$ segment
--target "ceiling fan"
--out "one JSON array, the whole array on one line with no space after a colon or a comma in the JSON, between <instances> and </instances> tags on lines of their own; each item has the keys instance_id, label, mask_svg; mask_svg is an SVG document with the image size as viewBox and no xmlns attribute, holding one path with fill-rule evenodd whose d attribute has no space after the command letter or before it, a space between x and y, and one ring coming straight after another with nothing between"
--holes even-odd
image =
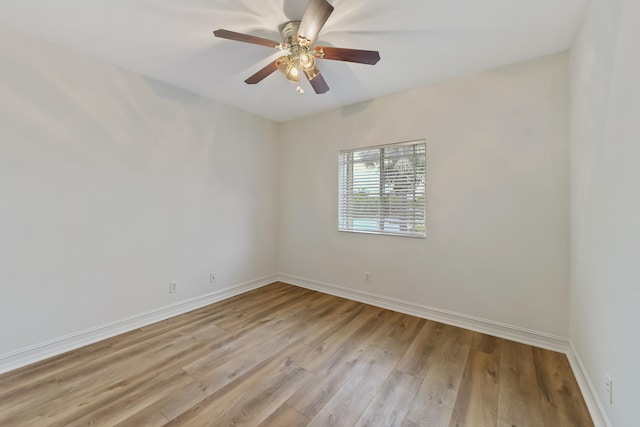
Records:
<instances>
[{"instance_id":1,"label":"ceiling fan","mask_svg":"<svg viewBox=\"0 0 640 427\"><path fill-rule=\"evenodd\" d=\"M313 46L320 31L334 9L332 5L326 0L309 0L301 21L291 21L283 24L280 31L283 37L283 43L251 35L220 29L213 32L216 37L260 45L274 48L289 52L289 54L278 58L245 80L246 84L257 84L277 70L283 73L286 79L296 83L300 83L300 74L305 74L316 94L324 94L330 89L316 65L316 59L322 59L335 60L374 65L380 60L379 52L375 51L339 48L324 46ZM297 91L303 93L302 89L298 84Z\"/></svg>"}]
</instances>

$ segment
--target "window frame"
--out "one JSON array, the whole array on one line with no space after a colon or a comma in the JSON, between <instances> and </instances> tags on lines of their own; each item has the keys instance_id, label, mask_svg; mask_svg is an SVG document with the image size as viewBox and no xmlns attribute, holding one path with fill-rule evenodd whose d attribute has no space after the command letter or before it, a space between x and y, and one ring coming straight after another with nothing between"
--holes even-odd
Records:
<instances>
[{"instance_id":1,"label":"window frame","mask_svg":"<svg viewBox=\"0 0 640 427\"><path fill-rule=\"evenodd\" d=\"M427 205L426 200L427 190L426 186L427 182L427 143L426 139L416 139L418 140L405 141L396 143L359 147L350 149L340 150L338 156L338 231L342 232L417 238L425 239L427 231L426 222L426 217ZM380 153L376 161L380 162L379 165L383 165L385 160L385 155L388 149L401 146L424 146L423 153L413 155L424 156L423 189L422 224L417 224L424 226L423 232L392 232L384 230L385 219L390 217L381 215L383 209L380 205L377 212L380 222L377 230L371 230L355 229L346 225L343 228L343 223L350 220L353 221L353 216L342 215L345 203L343 200L344 196L343 188L346 183L351 189L352 196L349 201L353 204L354 184L354 175L353 168L355 163L353 159L343 162L343 156L365 151L380 150ZM390 194L383 190L385 187L385 181L389 174L384 172L384 168L379 168L379 203L382 204L384 197ZM348 170L342 170L346 166ZM343 174L347 174L344 179ZM351 181L350 185L347 181ZM415 194L415 187L413 193Z\"/></svg>"}]
</instances>

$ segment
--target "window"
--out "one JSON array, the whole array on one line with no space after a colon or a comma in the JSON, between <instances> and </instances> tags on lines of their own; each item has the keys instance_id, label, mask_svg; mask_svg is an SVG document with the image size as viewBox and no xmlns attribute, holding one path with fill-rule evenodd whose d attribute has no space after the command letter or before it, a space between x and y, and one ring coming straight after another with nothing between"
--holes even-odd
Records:
<instances>
[{"instance_id":1,"label":"window","mask_svg":"<svg viewBox=\"0 0 640 427\"><path fill-rule=\"evenodd\" d=\"M339 210L338 219L340 231L345 231L420 237L425 237L425 185L426 145L424 141L414 141L405 143L341 151L339 155Z\"/></svg>"}]
</instances>

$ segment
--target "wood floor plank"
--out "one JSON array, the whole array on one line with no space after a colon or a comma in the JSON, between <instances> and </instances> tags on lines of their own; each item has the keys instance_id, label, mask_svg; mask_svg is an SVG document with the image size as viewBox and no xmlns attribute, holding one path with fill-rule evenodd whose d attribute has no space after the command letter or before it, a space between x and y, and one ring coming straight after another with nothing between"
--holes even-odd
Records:
<instances>
[{"instance_id":1,"label":"wood floor plank","mask_svg":"<svg viewBox=\"0 0 640 427\"><path fill-rule=\"evenodd\" d=\"M183 366L183 369L193 375L197 375L208 372L225 363L229 360L237 356L246 352L248 348L263 344L267 344L275 339L279 341L293 341L296 339L295 330L289 331L296 326L283 319L279 319L278 321L268 322L245 333L238 336L223 346L211 351Z\"/></svg>"},{"instance_id":2,"label":"wood floor plank","mask_svg":"<svg viewBox=\"0 0 640 427\"><path fill-rule=\"evenodd\" d=\"M400 427L404 421L410 405L414 398L421 383L420 379L397 370L394 370L379 389L376 395L365 411L355 424L356 427L369 426L382 426L391 427L396 426Z\"/></svg>"},{"instance_id":3,"label":"wood floor plank","mask_svg":"<svg viewBox=\"0 0 640 427\"><path fill-rule=\"evenodd\" d=\"M38 408L33 410L28 410L8 418L4 419L0 416L0 425L15 426L24 426L40 425L50 427L67 426L73 423L77 420L97 411L116 400L130 397L135 390L151 390L159 385L166 385L174 381L178 382L185 381L187 376L184 372L176 371L167 371L154 376L150 376L141 381L136 382L134 386L124 388L112 399L107 399L100 401L80 401L76 402L72 405L66 405L62 399L53 399L53 405L48 407L44 410Z\"/></svg>"},{"instance_id":4,"label":"wood floor plank","mask_svg":"<svg viewBox=\"0 0 640 427\"><path fill-rule=\"evenodd\" d=\"M61 393L61 389L54 375L41 378L33 383L29 382L21 386L15 387L7 387L11 389L0 398L0 420L4 419L8 419L14 415L17 416L23 413L27 408L31 408L43 401L51 400L53 396L57 396ZM19 382L10 385L16 384L20 386Z\"/></svg>"},{"instance_id":5,"label":"wood floor plank","mask_svg":"<svg viewBox=\"0 0 640 427\"><path fill-rule=\"evenodd\" d=\"M471 350L476 350L491 354L500 353L502 344L506 340L493 336L492 336L477 332L473 332L472 335L473 336L471 346Z\"/></svg>"},{"instance_id":6,"label":"wood floor plank","mask_svg":"<svg viewBox=\"0 0 640 427\"><path fill-rule=\"evenodd\" d=\"M453 411L465 368L467 359L472 343L472 332L451 326L444 326L441 338L436 344L438 348L427 369L424 379L407 415L407 420L419 426L432 427L444 427L448 426Z\"/></svg>"},{"instance_id":7,"label":"wood floor plank","mask_svg":"<svg viewBox=\"0 0 640 427\"><path fill-rule=\"evenodd\" d=\"M121 422L115 425L115 427L163 427L169 420L158 410L153 406L148 406Z\"/></svg>"},{"instance_id":8,"label":"wood floor plank","mask_svg":"<svg viewBox=\"0 0 640 427\"><path fill-rule=\"evenodd\" d=\"M285 404L283 404L270 415L266 420L259 424L259 427L303 427L309 425L309 418L301 414L296 410Z\"/></svg>"},{"instance_id":9,"label":"wood floor plank","mask_svg":"<svg viewBox=\"0 0 640 427\"><path fill-rule=\"evenodd\" d=\"M30 413L35 412L47 418L68 416L68 414L79 414L79 411L89 412L94 406L106 404L122 395L127 393L130 388L152 376L161 368L168 369L170 362L175 363L198 354L197 350L206 351L206 344L199 341L191 335L176 331L168 342L157 340L159 345L150 348L133 346L138 351L134 352L124 351L124 356L115 357L115 352L109 362L97 366L92 362L86 364L93 369L85 367L71 368L54 377L59 387L53 393L45 393L33 399L23 400L1 414L14 422L18 422L14 414L25 414L24 407L28 407ZM194 328L194 334L204 328L215 328L215 325L200 325ZM151 354L152 362L148 363Z\"/></svg>"},{"instance_id":10,"label":"wood floor plank","mask_svg":"<svg viewBox=\"0 0 640 427\"><path fill-rule=\"evenodd\" d=\"M191 312L181 316L177 316L164 321L151 324L112 338L108 339L109 345L115 350L126 348L133 344L139 344L146 340L151 340L156 337L163 335L167 332L174 331L180 328L188 327L196 323L210 322L210 313L198 311L197 313Z\"/></svg>"},{"instance_id":11,"label":"wood floor plank","mask_svg":"<svg viewBox=\"0 0 640 427\"><path fill-rule=\"evenodd\" d=\"M240 347L238 351L226 353L216 359L217 365L206 371L201 369L195 372L184 369L194 377L194 383L185 389L168 395L160 401L155 404L167 418L172 419L194 406L206 398L250 371L282 350L295 342L296 335L282 334L265 342L261 341L250 347ZM306 351L310 349L305 345L299 342L299 347Z\"/></svg>"},{"instance_id":12,"label":"wood floor plank","mask_svg":"<svg viewBox=\"0 0 640 427\"><path fill-rule=\"evenodd\" d=\"M158 395L152 392L159 387L166 392L179 388L183 386L191 381L187 374L180 370L162 372L155 377L131 390L127 395L97 409L82 417L72 420L66 419L50 424L53 427L78 427L90 425L94 426L112 426L125 421L129 418L138 415L139 412L149 407L158 399Z\"/></svg>"},{"instance_id":13,"label":"wood floor plank","mask_svg":"<svg viewBox=\"0 0 640 427\"><path fill-rule=\"evenodd\" d=\"M59 383L66 395L70 396L79 393L86 395L91 391L102 388L106 385L111 386L131 378L132 376L143 377L147 375L153 375L160 370L165 370L183 360L190 360L199 351L207 351L207 343L197 338L195 333L191 335L181 335L173 336L170 343L134 354L125 359L114 360L110 364L99 367L81 376L75 375L69 378L58 378ZM154 358L149 361L150 355Z\"/></svg>"},{"instance_id":14,"label":"wood floor plank","mask_svg":"<svg viewBox=\"0 0 640 427\"><path fill-rule=\"evenodd\" d=\"M255 306L260 306L264 300L283 293L290 293L294 290L291 287L280 282L276 282L269 286L268 294L264 288L256 289L248 292L193 311L142 327L106 340L103 342L116 349L123 348L128 346L180 328L186 326L192 325L196 322L214 322L222 317L230 316L239 311L247 310Z\"/></svg>"},{"instance_id":15,"label":"wood floor plank","mask_svg":"<svg viewBox=\"0 0 640 427\"><path fill-rule=\"evenodd\" d=\"M82 348L0 376L0 427L44 427L92 425L125 426L203 425L300 426L306 425L443 426L593 426L565 355L563 355L278 282Z\"/></svg>"},{"instance_id":16,"label":"wood floor plank","mask_svg":"<svg viewBox=\"0 0 640 427\"><path fill-rule=\"evenodd\" d=\"M437 344L441 339L443 332L444 325L433 321L427 321L412 342L408 350L398 364L397 369L404 372L419 378L424 378L432 357L437 350Z\"/></svg>"},{"instance_id":17,"label":"wood floor plank","mask_svg":"<svg viewBox=\"0 0 640 427\"><path fill-rule=\"evenodd\" d=\"M195 407L222 387L232 381L219 385L214 383L213 390L208 389L209 384L203 383L193 378L190 384L172 393L163 393L162 398L157 401L154 406L167 420L171 420Z\"/></svg>"},{"instance_id":18,"label":"wood floor plank","mask_svg":"<svg viewBox=\"0 0 640 427\"><path fill-rule=\"evenodd\" d=\"M536 348L533 348L533 355L537 378L540 403L544 424L562 427L591 427L593 424L575 379L571 372L569 363L565 355Z\"/></svg>"},{"instance_id":19,"label":"wood floor plank","mask_svg":"<svg viewBox=\"0 0 640 427\"><path fill-rule=\"evenodd\" d=\"M294 305L301 302L307 296L316 292L304 289L299 292L291 292L287 293L261 301L250 309L246 309L239 311L236 315L226 319L215 321L216 325L224 329L235 329L241 325L252 324L256 322L263 322L265 318L272 317L277 317L279 313L286 312Z\"/></svg>"},{"instance_id":20,"label":"wood floor plank","mask_svg":"<svg viewBox=\"0 0 640 427\"><path fill-rule=\"evenodd\" d=\"M395 351L389 347L395 348L397 344L390 346L383 343L358 369L345 383L341 388L316 415L309 424L310 427L333 426L350 426L355 424L372 400L378 390L391 373L402 355L402 351Z\"/></svg>"},{"instance_id":21,"label":"wood floor plank","mask_svg":"<svg viewBox=\"0 0 640 427\"><path fill-rule=\"evenodd\" d=\"M364 306L361 312L340 329L340 333L334 333L322 342L314 347L312 351L305 356L300 362L300 366L312 372L317 372L330 361L333 355L340 350L342 346L349 342L351 336L359 329L371 322L382 313L381 309L376 308L369 306Z\"/></svg>"},{"instance_id":22,"label":"wood floor plank","mask_svg":"<svg viewBox=\"0 0 640 427\"><path fill-rule=\"evenodd\" d=\"M303 343L297 342L282 351L276 356L258 366L253 370L237 379L169 422L168 426L191 425L195 426L218 425L256 425L263 421L280 406L314 374L299 367L295 362L300 352L306 347Z\"/></svg>"},{"instance_id":23,"label":"wood floor plank","mask_svg":"<svg viewBox=\"0 0 640 427\"><path fill-rule=\"evenodd\" d=\"M407 346L412 343L427 321L428 320L412 316L402 316L392 331L389 335L391 337L398 343L407 344Z\"/></svg>"},{"instance_id":24,"label":"wood floor plank","mask_svg":"<svg viewBox=\"0 0 640 427\"><path fill-rule=\"evenodd\" d=\"M477 425L488 426L497 426L497 411L499 387L499 368L500 356L498 352L488 353L477 350L470 350L465 369L451 417L450 426L473 426Z\"/></svg>"},{"instance_id":25,"label":"wood floor plank","mask_svg":"<svg viewBox=\"0 0 640 427\"><path fill-rule=\"evenodd\" d=\"M333 360L330 366L322 370L304 384L304 393L297 393L288 400L287 404L309 418L313 418L324 406L342 386L355 372L364 359L367 350L364 349L351 352L341 352L340 357Z\"/></svg>"},{"instance_id":26,"label":"wood floor plank","mask_svg":"<svg viewBox=\"0 0 640 427\"><path fill-rule=\"evenodd\" d=\"M365 323L351 335L347 337L347 341L342 343L336 352L332 354L328 362L321 366L312 382L304 385L305 393L299 393L293 396L287 403L307 417L313 418L357 370L370 354L379 346L379 342L391 329L394 323L393 318L397 318L397 313L386 311L379 311L377 315Z\"/></svg>"},{"instance_id":27,"label":"wood floor plank","mask_svg":"<svg viewBox=\"0 0 640 427\"><path fill-rule=\"evenodd\" d=\"M170 348L166 345L172 342L172 340L181 336L182 331L178 329L169 334L165 335L162 339L158 338L152 341L145 341L138 343L120 351L113 351L110 349L93 354L83 360L79 360L75 357L73 352L69 354L66 362L63 367L57 368L51 372L57 384L61 384L70 383L75 380L80 379L86 379L88 375L94 375L101 369L112 369L116 363L130 362L132 358L146 351L155 351L164 348ZM14 405L11 400L11 396L3 395L0 402ZM193 333L200 325L196 323L189 326L188 331ZM51 382L52 376L43 379L46 382ZM208 324L202 327L210 327Z\"/></svg>"},{"instance_id":28,"label":"wood floor plank","mask_svg":"<svg viewBox=\"0 0 640 427\"><path fill-rule=\"evenodd\" d=\"M51 377L61 371L68 369L70 365L82 365L94 359L111 353L115 351L111 347L105 340L94 344L82 347L73 351L62 354L4 374L0 374L0 411L2 407L2 404L7 402L9 395L20 389L19 393L30 393L29 389L36 389L50 381Z\"/></svg>"},{"instance_id":29,"label":"wood floor plank","mask_svg":"<svg viewBox=\"0 0 640 427\"><path fill-rule=\"evenodd\" d=\"M361 314L366 307L365 305L341 299L335 299L333 303L327 305L311 318L312 322L304 326L307 331L307 336L303 341L309 345L315 347L321 344L330 337L342 330L344 327Z\"/></svg>"},{"instance_id":30,"label":"wood floor plank","mask_svg":"<svg viewBox=\"0 0 640 427\"><path fill-rule=\"evenodd\" d=\"M277 282L269 286L270 293L266 294L263 288L257 289L241 295L233 297L215 304L198 309L188 313L142 327L136 330L121 335L108 340L113 348L123 348L135 343L139 343L146 339L150 339L168 332L171 332L183 327L191 325L197 322L213 323L232 316L239 312L248 311L263 304L265 299L268 300L276 295L280 295L292 292L292 288L281 283Z\"/></svg>"},{"instance_id":31,"label":"wood floor plank","mask_svg":"<svg viewBox=\"0 0 640 427\"><path fill-rule=\"evenodd\" d=\"M538 386L535 366L533 356L533 350L530 346L514 342L504 341L502 347L500 365L498 411L498 427L535 427L544 425L538 398Z\"/></svg>"}]
</instances>

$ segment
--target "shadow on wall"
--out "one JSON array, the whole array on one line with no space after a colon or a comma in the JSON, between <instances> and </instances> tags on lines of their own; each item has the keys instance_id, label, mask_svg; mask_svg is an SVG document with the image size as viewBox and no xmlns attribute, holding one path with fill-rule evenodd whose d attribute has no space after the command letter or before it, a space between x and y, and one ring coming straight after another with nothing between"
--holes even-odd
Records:
<instances>
[{"instance_id":1,"label":"shadow on wall","mask_svg":"<svg viewBox=\"0 0 640 427\"><path fill-rule=\"evenodd\" d=\"M143 80L158 98L175 101L193 106L194 105L201 105L206 104L209 106L210 100L206 100L201 96L191 92L186 91L159 81L150 77L142 76Z\"/></svg>"},{"instance_id":2,"label":"shadow on wall","mask_svg":"<svg viewBox=\"0 0 640 427\"><path fill-rule=\"evenodd\" d=\"M356 116L361 113L367 110L373 101L365 101L359 103L346 106L341 108L341 116L344 118L352 116Z\"/></svg>"}]
</instances>

